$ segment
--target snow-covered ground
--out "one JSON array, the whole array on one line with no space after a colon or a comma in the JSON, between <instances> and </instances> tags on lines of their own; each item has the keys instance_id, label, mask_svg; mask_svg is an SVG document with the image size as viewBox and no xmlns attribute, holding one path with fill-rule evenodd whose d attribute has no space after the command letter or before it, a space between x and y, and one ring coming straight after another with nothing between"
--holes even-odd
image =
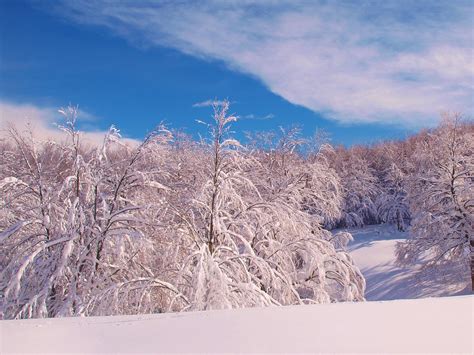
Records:
<instances>
[{"instance_id":1,"label":"snow-covered ground","mask_svg":"<svg viewBox=\"0 0 474 355\"><path fill-rule=\"evenodd\" d=\"M354 352L359 353L376 352L473 353L473 311L474 295L442 298L380 302L350 303L199 312L132 316L48 319L0 321L1 353L22 352L183 352L201 353L246 352L273 352L287 353L300 352Z\"/></svg>"},{"instance_id":2,"label":"snow-covered ground","mask_svg":"<svg viewBox=\"0 0 474 355\"><path fill-rule=\"evenodd\" d=\"M442 269L423 273L418 273L420 265L402 267L395 264L395 254L396 244L408 237L408 232L398 232L395 227L390 225L375 225L362 228L345 229L353 235L354 240L349 246L350 253L365 277L367 285L365 296L367 300L385 300L442 296L448 296L464 294L470 294L470 275L462 275L458 272L444 273Z\"/></svg>"}]
</instances>

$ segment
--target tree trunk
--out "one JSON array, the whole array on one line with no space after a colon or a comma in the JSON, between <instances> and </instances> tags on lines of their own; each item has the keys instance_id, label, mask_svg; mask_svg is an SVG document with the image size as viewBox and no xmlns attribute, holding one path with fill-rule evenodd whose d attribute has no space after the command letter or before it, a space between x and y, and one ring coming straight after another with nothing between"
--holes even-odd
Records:
<instances>
[{"instance_id":1,"label":"tree trunk","mask_svg":"<svg viewBox=\"0 0 474 355\"><path fill-rule=\"evenodd\" d=\"M56 309L53 308L55 307L52 307L56 302L57 293L55 285L53 284L49 292L48 293L47 300L45 300L49 303L47 309L47 317L50 318L54 318L56 314L55 315Z\"/></svg>"}]
</instances>

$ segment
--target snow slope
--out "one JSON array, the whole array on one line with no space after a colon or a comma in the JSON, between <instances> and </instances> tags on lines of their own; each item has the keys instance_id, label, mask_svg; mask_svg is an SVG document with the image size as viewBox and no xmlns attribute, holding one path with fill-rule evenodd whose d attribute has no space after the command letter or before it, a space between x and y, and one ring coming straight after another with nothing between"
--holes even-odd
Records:
<instances>
[{"instance_id":1,"label":"snow slope","mask_svg":"<svg viewBox=\"0 0 474 355\"><path fill-rule=\"evenodd\" d=\"M469 274L463 275L459 271L447 273L445 269L422 273L418 273L420 265L401 267L395 264L395 254L396 244L408 237L408 232L400 232L390 225L375 225L362 228L344 229L353 235L354 240L348 247L351 255L365 277L367 285L365 296L367 300L384 300L441 296L447 296L463 294L469 294L470 286ZM452 275L460 275L455 279Z\"/></svg>"},{"instance_id":2,"label":"snow slope","mask_svg":"<svg viewBox=\"0 0 474 355\"><path fill-rule=\"evenodd\" d=\"M379 352L472 353L474 295L433 299L405 300L383 302L345 303L318 305L262 308L133 316L18 320L0 322L1 353L24 352L185 352L201 353L244 352L339 352Z\"/></svg>"}]
</instances>

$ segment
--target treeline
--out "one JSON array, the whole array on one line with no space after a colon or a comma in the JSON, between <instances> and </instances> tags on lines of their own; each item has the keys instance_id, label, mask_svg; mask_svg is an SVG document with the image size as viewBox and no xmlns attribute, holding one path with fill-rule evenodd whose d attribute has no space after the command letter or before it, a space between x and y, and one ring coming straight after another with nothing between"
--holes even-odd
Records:
<instances>
[{"instance_id":1,"label":"treeline","mask_svg":"<svg viewBox=\"0 0 474 355\"><path fill-rule=\"evenodd\" d=\"M458 114L446 114L436 129L425 130L404 140L383 142L368 146L355 146L348 149L337 147L329 159L331 167L337 171L340 177L343 191L342 216L337 225L346 227L380 223L388 223L396 225L399 230L409 230L409 238L407 242L398 244L397 255L399 263L421 263L423 267L421 271L441 272L453 279L457 278L464 279L470 274L472 287L474 287L474 125L471 121L465 120Z\"/></svg>"},{"instance_id":2,"label":"treeline","mask_svg":"<svg viewBox=\"0 0 474 355\"><path fill-rule=\"evenodd\" d=\"M116 128L110 129L100 146L84 145L76 127L77 111L73 106L60 111L65 116L64 141L37 141L32 134L20 132L12 127L0 142L0 311L3 318L16 318L145 313L364 300L365 281L344 248L352 237L348 232L333 232L334 227L357 226L374 223L394 223L401 229L410 228L413 238L400 249L400 260L413 261L423 253L432 255L431 263L469 259L469 241L472 236L473 124L461 122L458 116L447 117L437 129L423 132L406 140L351 148L333 147L320 135L311 140L303 139L297 129L250 135L246 147L231 137L229 127L236 118L228 114L228 102L216 107L209 129L209 140L195 141L184 134L159 127L137 145L124 144Z\"/></svg>"}]
</instances>

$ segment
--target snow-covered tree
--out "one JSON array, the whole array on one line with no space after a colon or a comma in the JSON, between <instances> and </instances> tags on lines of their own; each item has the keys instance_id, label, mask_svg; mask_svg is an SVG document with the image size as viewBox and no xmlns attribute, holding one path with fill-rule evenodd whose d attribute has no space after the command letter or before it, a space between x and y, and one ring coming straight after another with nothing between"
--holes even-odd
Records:
<instances>
[{"instance_id":1,"label":"snow-covered tree","mask_svg":"<svg viewBox=\"0 0 474 355\"><path fill-rule=\"evenodd\" d=\"M471 277L474 278L474 147L473 126L463 123L459 114L447 115L440 127L426 135L418 144L413 156L414 164L414 174L411 178L409 189L409 198L412 215L411 239L399 246L398 255L400 261L407 262L422 260L427 267L438 265L444 263L453 262L461 264L468 268L470 257L471 269Z\"/></svg>"},{"instance_id":2,"label":"snow-covered tree","mask_svg":"<svg viewBox=\"0 0 474 355\"><path fill-rule=\"evenodd\" d=\"M279 148L286 156L261 151L249 155L239 143L228 136L230 124L236 117L227 115L228 103L222 105L215 108L214 123L211 127L212 142L207 150L207 158L201 167L206 177L199 194L187 203L188 208L176 208L180 223L176 229L181 239L188 242L189 255L182 269L182 281L191 309L208 309L242 307L277 304L296 304L306 302L328 302L332 300L363 300L364 279L345 252L336 250L330 240L332 235L320 227L316 219L303 209L311 197L307 174L300 172L291 176L283 176L289 174L291 143L280 144ZM278 170L282 175L274 174Z\"/></svg>"},{"instance_id":3,"label":"snow-covered tree","mask_svg":"<svg viewBox=\"0 0 474 355\"><path fill-rule=\"evenodd\" d=\"M393 162L383 173L383 179L381 185L381 193L377 199L378 209L378 215L381 221L385 223L391 223L396 225L398 230L404 231L410 218L410 214L406 190L406 176L402 170Z\"/></svg>"},{"instance_id":4,"label":"snow-covered tree","mask_svg":"<svg viewBox=\"0 0 474 355\"><path fill-rule=\"evenodd\" d=\"M328 165L322 150L305 160L297 151L298 147L306 142L299 137L299 132L293 129L288 131L282 130L282 135L273 149L258 152L257 157L261 164L253 175L254 181L264 199L271 202L277 212L272 223L265 227L269 231L260 237L273 236L273 240L262 244L268 248L277 245L280 258L286 257L287 267L296 276L293 282L298 286L299 294L306 297L311 301L320 302L339 299L360 299L364 285L358 270L353 267L349 256L343 250L335 251L337 247L343 245L337 243L338 239L322 227L330 224L340 216L341 191L337 175ZM270 255L274 255L274 251L269 251Z\"/></svg>"},{"instance_id":5,"label":"snow-covered tree","mask_svg":"<svg viewBox=\"0 0 474 355\"><path fill-rule=\"evenodd\" d=\"M344 227L361 226L378 222L378 216L376 203L375 203L379 190L378 182L373 170L370 166L369 162L363 157L360 151L354 148L347 150L344 148L338 148L332 156L331 164L340 176L343 192L342 215L339 224Z\"/></svg>"},{"instance_id":6,"label":"snow-covered tree","mask_svg":"<svg viewBox=\"0 0 474 355\"><path fill-rule=\"evenodd\" d=\"M142 212L148 208L138 196L153 188L149 183L146 174L135 169L137 164L149 146L165 138L167 132L154 132L136 147L130 148L122 145L118 131L113 126L105 136L102 146L94 148L81 147L81 134L76 128L77 108L69 107L60 111L65 117L65 124L60 127L68 135L68 141L64 144L53 142L37 142L32 135L26 136L13 129L9 133L14 146L6 152L0 183L3 213L7 215L2 218L0 248L5 266L1 274L1 312L7 317L48 317L83 314L98 314L139 312L148 311L147 307L156 307L157 303L149 302L143 309L141 301L147 297L156 299L166 292L171 298L180 293L171 285L160 281L142 265L149 264L153 243L144 232L144 224L140 217Z\"/></svg>"}]
</instances>

